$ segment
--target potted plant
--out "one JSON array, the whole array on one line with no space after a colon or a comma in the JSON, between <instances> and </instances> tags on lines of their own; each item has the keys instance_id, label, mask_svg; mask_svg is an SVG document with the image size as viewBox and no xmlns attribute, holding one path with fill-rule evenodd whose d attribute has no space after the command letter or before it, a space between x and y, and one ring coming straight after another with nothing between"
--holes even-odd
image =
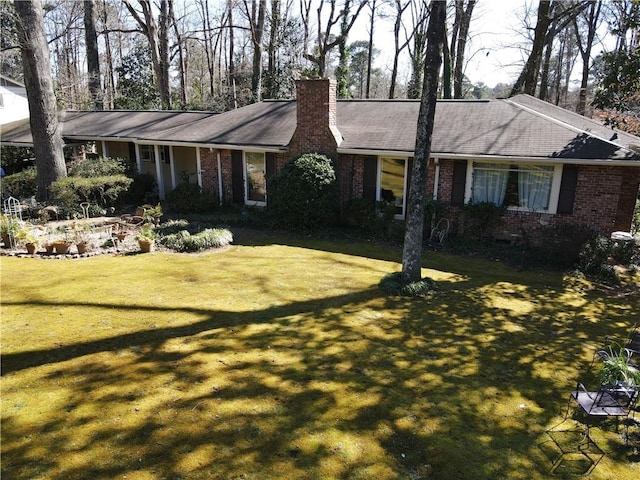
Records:
<instances>
[{"instance_id":1,"label":"potted plant","mask_svg":"<svg viewBox=\"0 0 640 480\"><path fill-rule=\"evenodd\" d=\"M87 229L74 223L73 226L73 240L76 245L77 250L79 254L85 254L89 247L89 242L88 242L90 230Z\"/></svg>"},{"instance_id":2,"label":"potted plant","mask_svg":"<svg viewBox=\"0 0 640 480\"><path fill-rule=\"evenodd\" d=\"M24 222L16 218L14 218L4 215L0 215L0 234L2 238L5 248L11 248L15 246L17 238L24 229Z\"/></svg>"},{"instance_id":3,"label":"potted plant","mask_svg":"<svg viewBox=\"0 0 640 480\"><path fill-rule=\"evenodd\" d=\"M157 235L152 224L146 224L141 227L136 237L141 250L144 254L152 251L155 239Z\"/></svg>"},{"instance_id":4,"label":"potted plant","mask_svg":"<svg viewBox=\"0 0 640 480\"><path fill-rule=\"evenodd\" d=\"M158 203L155 207L148 204L143 206L143 218L145 222L155 224L153 225L158 225L163 214L161 205Z\"/></svg>"},{"instance_id":5,"label":"potted plant","mask_svg":"<svg viewBox=\"0 0 640 480\"><path fill-rule=\"evenodd\" d=\"M24 244L28 254L32 255L37 251L38 245L38 239L31 230L25 228L17 235L17 240L22 244Z\"/></svg>"},{"instance_id":6,"label":"potted plant","mask_svg":"<svg viewBox=\"0 0 640 480\"><path fill-rule=\"evenodd\" d=\"M68 254L73 243L71 237L70 232L65 230L54 239L52 243L53 244L53 248L56 254Z\"/></svg>"},{"instance_id":7,"label":"potted plant","mask_svg":"<svg viewBox=\"0 0 640 480\"><path fill-rule=\"evenodd\" d=\"M599 352L602 359L602 365L598 375L598 379L603 386L607 386L612 388L619 387L635 387L640 386L640 370L631 361L632 352L626 348L616 346L616 348L610 346L607 351Z\"/></svg>"}]
</instances>

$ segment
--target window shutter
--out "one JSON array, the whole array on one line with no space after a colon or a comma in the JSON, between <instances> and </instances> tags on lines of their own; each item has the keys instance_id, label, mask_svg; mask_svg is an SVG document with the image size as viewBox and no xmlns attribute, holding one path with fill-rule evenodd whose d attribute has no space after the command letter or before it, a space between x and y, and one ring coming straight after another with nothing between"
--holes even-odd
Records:
<instances>
[{"instance_id":1,"label":"window shutter","mask_svg":"<svg viewBox=\"0 0 640 480\"><path fill-rule=\"evenodd\" d=\"M377 157L373 156L369 156L364 159L363 178L363 199L375 203L377 195L376 196L377 182Z\"/></svg>"},{"instance_id":2,"label":"window shutter","mask_svg":"<svg viewBox=\"0 0 640 480\"><path fill-rule=\"evenodd\" d=\"M243 156L243 151L232 150L232 198L234 203L244 203L244 189Z\"/></svg>"},{"instance_id":3,"label":"window shutter","mask_svg":"<svg viewBox=\"0 0 640 480\"><path fill-rule=\"evenodd\" d=\"M454 160L452 184L451 201L451 205L464 205L466 180L467 164L467 160Z\"/></svg>"},{"instance_id":4,"label":"window shutter","mask_svg":"<svg viewBox=\"0 0 640 480\"><path fill-rule=\"evenodd\" d=\"M128 144L129 160L135 162L136 160L136 150L135 145L133 142L129 142Z\"/></svg>"},{"instance_id":5,"label":"window shutter","mask_svg":"<svg viewBox=\"0 0 640 480\"><path fill-rule=\"evenodd\" d=\"M562 175L558 203L557 214L569 214L573 213L574 199L578 176L578 165L564 165Z\"/></svg>"},{"instance_id":6,"label":"window shutter","mask_svg":"<svg viewBox=\"0 0 640 480\"><path fill-rule=\"evenodd\" d=\"M269 152L265 154L266 167L266 171L265 174L267 179L276 173L276 160L275 153L271 152Z\"/></svg>"}]
</instances>

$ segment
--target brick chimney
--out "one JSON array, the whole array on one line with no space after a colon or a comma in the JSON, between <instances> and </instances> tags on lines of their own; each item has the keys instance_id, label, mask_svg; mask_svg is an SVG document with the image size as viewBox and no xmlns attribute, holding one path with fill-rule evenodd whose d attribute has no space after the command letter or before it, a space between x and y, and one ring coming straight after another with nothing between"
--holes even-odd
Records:
<instances>
[{"instance_id":1,"label":"brick chimney","mask_svg":"<svg viewBox=\"0 0 640 480\"><path fill-rule=\"evenodd\" d=\"M343 138L337 127L337 110L336 106L337 84L334 79L323 79L307 80L296 80L297 126L289 146L291 155L297 156L303 153L316 152L324 154L332 158L336 158L336 150Z\"/></svg>"}]
</instances>

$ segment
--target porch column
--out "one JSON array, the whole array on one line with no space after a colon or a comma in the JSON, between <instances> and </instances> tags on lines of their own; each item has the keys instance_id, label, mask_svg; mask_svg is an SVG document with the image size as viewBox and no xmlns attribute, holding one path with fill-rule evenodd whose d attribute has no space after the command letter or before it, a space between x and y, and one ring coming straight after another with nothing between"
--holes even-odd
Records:
<instances>
[{"instance_id":1,"label":"porch column","mask_svg":"<svg viewBox=\"0 0 640 480\"><path fill-rule=\"evenodd\" d=\"M135 153L136 161L137 171L140 175L142 172L142 168L140 150L139 146L136 142L135 145Z\"/></svg>"},{"instance_id":2,"label":"porch column","mask_svg":"<svg viewBox=\"0 0 640 480\"><path fill-rule=\"evenodd\" d=\"M173 145L169 145L169 149L170 171L171 175L172 189L175 189L177 186L177 182L175 169L174 158L174 154Z\"/></svg>"},{"instance_id":3,"label":"porch column","mask_svg":"<svg viewBox=\"0 0 640 480\"><path fill-rule=\"evenodd\" d=\"M162 170L162 159L161 159L159 146L156 144L154 147L154 152L156 171L156 180L158 185L158 189L159 199L161 200L165 200L165 195L164 182Z\"/></svg>"},{"instance_id":4,"label":"porch column","mask_svg":"<svg viewBox=\"0 0 640 480\"><path fill-rule=\"evenodd\" d=\"M197 179L198 185L201 189L202 187L202 180L201 159L201 151L200 147L196 147L196 157Z\"/></svg>"},{"instance_id":5,"label":"porch column","mask_svg":"<svg viewBox=\"0 0 640 480\"><path fill-rule=\"evenodd\" d=\"M102 149L102 157L105 158L109 156L108 147L106 141L102 140L104 141L101 141Z\"/></svg>"}]
</instances>

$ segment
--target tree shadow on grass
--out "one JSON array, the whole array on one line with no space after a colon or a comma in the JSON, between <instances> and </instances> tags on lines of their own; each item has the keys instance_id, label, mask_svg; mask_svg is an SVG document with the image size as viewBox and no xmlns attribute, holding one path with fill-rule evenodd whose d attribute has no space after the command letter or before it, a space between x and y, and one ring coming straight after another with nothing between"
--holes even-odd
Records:
<instances>
[{"instance_id":1,"label":"tree shadow on grass","mask_svg":"<svg viewBox=\"0 0 640 480\"><path fill-rule=\"evenodd\" d=\"M176 308L64 302L64 306L82 309L88 316L130 310L139 311L141 317L166 315L178 309L195 317L191 324L174 327L153 328L47 349L3 354L2 474L8 478L114 478L136 474L159 478L478 478L546 478L552 466L538 446L546 429L560 413L577 376L587 369L588 352L604 333L626 334L637 306L634 299L618 300L614 308L601 306L594 300L567 306L560 293L540 287L514 288L503 283L477 284L470 278L450 285L429 299L387 298L376 289L242 312L180 307ZM610 461L625 462L625 451L610 450ZM23 307L61 304L35 300L20 303ZM598 308L608 308L608 324L598 319ZM608 468L604 459L598 468Z\"/></svg>"}]
</instances>

